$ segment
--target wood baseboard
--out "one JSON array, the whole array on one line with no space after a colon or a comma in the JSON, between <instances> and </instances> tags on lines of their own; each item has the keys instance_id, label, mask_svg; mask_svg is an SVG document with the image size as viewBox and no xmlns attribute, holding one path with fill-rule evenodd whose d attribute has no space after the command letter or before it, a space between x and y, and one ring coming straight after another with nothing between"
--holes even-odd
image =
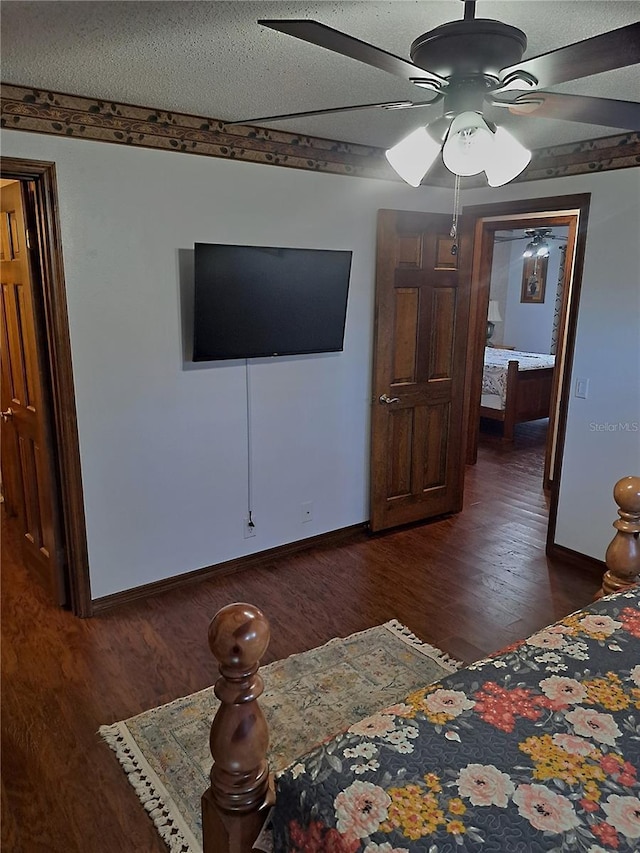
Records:
<instances>
[{"instance_id":1,"label":"wood baseboard","mask_svg":"<svg viewBox=\"0 0 640 853\"><path fill-rule=\"evenodd\" d=\"M249 555L174 576L92 600L92 616L127 603L205 580L212 577L228 574L260 566L272 561L309 548L330 547L365 536L365 529L368 522L358 524L279 546Z\"/></svg>"},{"instance_id":2,"label":"wood baseboard","mask_svg":"<svg viewBox=\"0 0 640 853\"><path fill-rule=\"evenodd\" d=\"M558 560L573 567L594 574L598 574L601 578L606 570L606 566L605 562L557 544L553 543L547 543L546 553L549 558Z\"/></svg>"}]
</instances>

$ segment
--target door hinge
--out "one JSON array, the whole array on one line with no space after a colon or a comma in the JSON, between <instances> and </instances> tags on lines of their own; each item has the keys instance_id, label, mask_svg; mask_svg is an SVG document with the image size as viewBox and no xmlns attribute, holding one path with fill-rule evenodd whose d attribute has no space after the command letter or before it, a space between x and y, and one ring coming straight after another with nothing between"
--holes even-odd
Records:
<instances>
[{"instance_id":1,"label":"door hinge","mask_svg":"<svg viewBox=\"0 0 640 853\"><path fill-rule=\"evenodd\" d=\"M31 240L30 231L27 227L25 230L26 239L26 243L27 249L31 250L33 248L31 244Z\"/></svg>"}]
</instances>

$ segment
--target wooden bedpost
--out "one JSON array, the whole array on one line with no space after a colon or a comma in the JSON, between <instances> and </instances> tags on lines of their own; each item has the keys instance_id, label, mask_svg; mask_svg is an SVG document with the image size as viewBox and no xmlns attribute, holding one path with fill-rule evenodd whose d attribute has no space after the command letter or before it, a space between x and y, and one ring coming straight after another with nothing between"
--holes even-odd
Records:
<instances>
[{"instance_id":1,"label":"wooden bedpost","mask_svg":"<svg viewBox=\"0 0 640 853\"><path fill-rule=\"evenodd\" d=\"M506 403L504 412L503 429L503 441L513 443L514 439L515 426L517 421L516 415L517 409L518 382L519 362L516 360L509 360L507 370L505 397Z\"/></svg>"},{"instance_id":2,"label":"wooden bedpost","mask_svg":"<svg viewBox=\"0 0 640 853\"><path fill-rule=\"evenodd\" d=\"M617 481L613 493L618 508L619 519L612 524L618 531L606 551L605 559L607 570L603 578L603 585L596 598L616 592L634 585L640 581L640 476L629 476Z\"/></svg>"},{"instance_id":3,"label":"wooden bedpost","mask_svg":"<svg viewBox=\"0 0 640 853\"><path fill-rule=\"evenodd\" d=\"M266 758L268 743L267 724L257 700L263 691L263 682L258 670L260 661L267 648L270 634L268 622L260 610L250 604L236 603L222 608L211 621L208 634L210 648L219 663L220 676L215 685L215 693L221 703L213 719L210 736L210 749L214 761L210 776L210 786L202 797L203 853L249 853L267 816L267 808L273 801Z\"/></svg>"}]
</instances>

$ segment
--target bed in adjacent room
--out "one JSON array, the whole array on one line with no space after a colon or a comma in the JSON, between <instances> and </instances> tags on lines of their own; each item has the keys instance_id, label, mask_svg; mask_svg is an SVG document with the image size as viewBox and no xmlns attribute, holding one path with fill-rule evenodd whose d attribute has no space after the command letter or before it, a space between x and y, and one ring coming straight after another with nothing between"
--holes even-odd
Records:
<instances>
[{"instance_id":1,"label":"bed in adjacent room","mask_svg":"<svg viewBox=\"0 0 640 853\"><path fill-rule=\"evenodd\" d=\"M480 412L481 417L502 421L504 440L513 441L515 424L549 417L550 412L555 356L550 354L526 352L496 347L485 347Z\"/></svg>"}]
</instances>

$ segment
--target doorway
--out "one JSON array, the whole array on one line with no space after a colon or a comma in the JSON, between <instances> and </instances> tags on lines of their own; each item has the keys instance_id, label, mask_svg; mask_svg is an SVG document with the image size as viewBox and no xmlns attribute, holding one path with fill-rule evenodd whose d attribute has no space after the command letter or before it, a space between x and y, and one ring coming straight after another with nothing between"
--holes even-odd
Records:
<instances>
[{"instance_id":1,"label":"doorway","mask_svg":"<svg viewBox=\"0 0 640 853\"><path fill-rule=\"evenodd\" d=\"M460 511L466 463L476 463L484 355L486 345L491 270L495 233L511 228L527 229L542 221L554 227L567 229L567 252L572 261L566 265L566 281L558 317L557 352L553 369L548 367L544 380L550 426L545 478L551 490L547 548L553 545L566 421L568 383L573 356L590 194L526 200L464 208L458 248L434 215L397 211L379 211L371 435L371 528L372 532ZM540 373L525 396L527 406L543 392L533 387L540 382ZM462 396L461 410L456 408L456 387ZM449 494L448 502L430 500L442 494ZM424 391L430 386L434 393L433 400Z\"/></svg>"},{"instance_id":2,"label":"doorway","mask_svg":"<svg viewBox=\"0 0 640 853\"><path fill-rule=\"evenodd\" d=\"M470 423L470 429L479 428L483 419L494 419L502 423L504 439L513 441L516 425L544 418L550 419L544 469L545 488L550 488L553 477L553 454L557 401L561 388L556 379L555 366L564 356L566 321L573 294L572 284L578 213L569 211L559 216L550 214L521 218L483 220L479 248L480 255L478 267L487 281L477 283L488 290L487 338L483 352L482 379L479 413ZM515 373L509 374L506 366L516 357L519 364ZM477 431L471 442L479 440Z\"/></svg>"},{"instance_id":3,"label":"doorway","mask_svg":"<svg viewBox=\"0 0 640 853\"><path fill-rule=\"evenodd\" d=\"M530 327L527 336L522 329L523 315L530 325L533 317L530 308L546 308L536 318L549 314L548 349L553 369L539 370L531 369L530 376L534 379L530 396L524 383L515 389L525 402L518 402L519 417L523 423L548 415L544 468L540 473L542 484L550 493L549 520L547 535L547 549L553 546L569 392L569 384L577 321L590 195L581 195L525 200L504 204L466 208L467 226L475 234L471 276L472 303L467 368L469 410L467 424L467 464L475 464L478 457L478 443L481 415L489 412L482 404L486 353L493 354L493 348L487 348L497 331L497 349L517 346L505 337L502 313L507 314L507 299L511 299L513 335L520 326L521 341L531 343L536 340ZM499 297L500 287L492 294L491 281L497 246L510 242L515 246L525 235L529 259L536 254L540 240L551 235L566 246L563 259L556 258L555 275L548 279L549 263L537 264L522 256L516 260L520 277L516 292L502 299L491 299L493 294ZM509 349L502 349L502 362L509 363ZM539 359L533 358L531 368L537 368ZM522 375L522 368L515 368Z\"/></svg>"},{"instance_id":4,"label":"doorway","mask_svg":"<svg viewBox=\"0 0 640 853\"><path fill-rule=\"evenodd\" d=\"M37 382L41 388L37 406L39 419L37 430L30 435L31 448L18 436L7 444L15 448L14 458L3 463L11 478L39 468L40 476L31 482L30 507L10 506L20 517L50 503L51 529L35 543L55 558L57 577L47 579L59 604L64 594L65 604L78 616L91 616L91 599L76 413L58 208L55 168L53 163L4 157L0 161L0 180L16 190L23 222L21 232L17 220L13 226L8 211L3 214L3 250L8 261L18 246L30 277L17 284L17 274L3 263L3 293L7 282L7 299L3 313L3 371L11 355L6 340L13 335L15 352L23 353L24 366L31 371L30 383ZM25 402L26 416L35 405L19 381L15 387L3 385L16 400L3 402L8 422L17 423L17 402ZM15 338L15 329L10 330L11 314L15 328L19 326L28 350Z\"/></svg>"},{"instance_id":5,"label":"doorway","mask_svg":"<svg viewBox=\"0 0 640 853\"><path fill-rule=\"evenodd\" d=\"M2 180L0 188L1 213L0 222L0 257L1 279L0 302L0 343L2 383L0 391L1 468L4 509L18 529L23 560L32 574L38 577L55 603L65 604L67 597L58 521L57 483L51 464L48 394L46 377L40 367L40 353L36 345L36 319L35 278L31 254L31 233L27 223L24 188L19 181Z\"/></svg>"},{"instance_id":6,"label":"doorway","mask_svg":"<svg viewBox=\"0 0 640 853\"><path fill-rule=\"evenodd\" d=\"M562 352L564 344L564 327L561 320L566 313L566 298L570 296L571 274L575 244L574 227L569 241L569 225L553 225L553 218L533 218L524 229L511 222L493 232L493 254L489 282L489 304L483 374L478 441L482 449L477 464L486 463L487 448L492 448L494 457L524 467L529 472L532 493L538 494L541 480L546 493L550 490L551 438L551 414L553 406L555 364L558 351Z\"/></svg>"}]
</instances>

